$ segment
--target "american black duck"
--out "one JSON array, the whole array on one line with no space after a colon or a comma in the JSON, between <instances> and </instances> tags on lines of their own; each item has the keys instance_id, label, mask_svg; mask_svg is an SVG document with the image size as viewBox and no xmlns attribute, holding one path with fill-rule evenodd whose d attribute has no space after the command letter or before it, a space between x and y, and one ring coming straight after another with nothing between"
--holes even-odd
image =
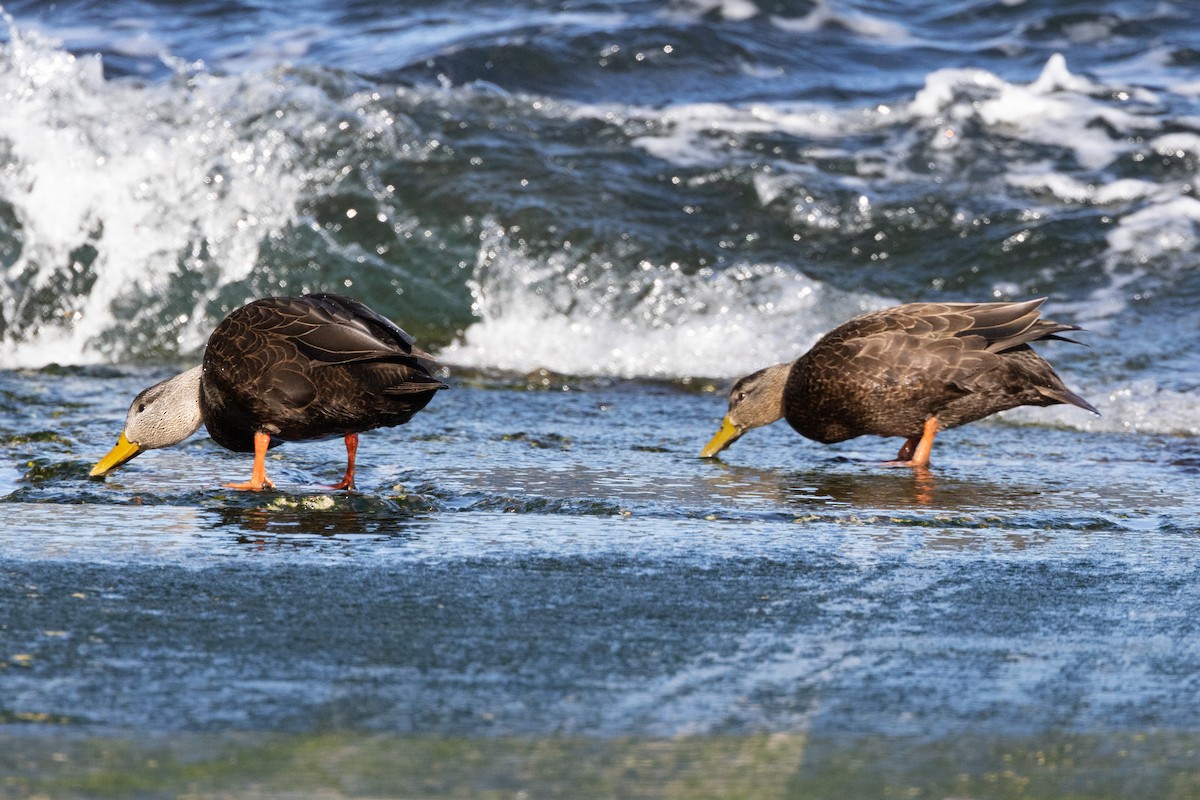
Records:
<instances>
[{"instance_id":1,"label":"american black duck","mask_svg":"<svg viewBox=\"0 0 1200 800\"><path fill-rule=\"evenodd\" d=\"M1041 319L1038 312L1045 298L1021 302L963 303L912 303L860 315L828 333L796 361L766 368L740 379L731 389L728 412L719 431L701 452L701 457L713 457L749 430L785 418L799 434L823 443L833 443L868 434L905 438L896 461L910 466L927 467L935 434L1017 406L1067 404L1098 414L1090 403L1066 388L1050 364L1034 352L1029 343L1045 339L1070 340L1060 334L1080 327Z\"/></svg>"},{"instance_id":2,"label":"american black duck","mask_svg":"<svg viewBox=\"0 0 1200 800\"><path fill-rule=\"evenodd\" d=\"M311 294L299 297L275 297L254 301L230 313L215 329L207 342L202 365L143 390L133 401L117 445L91 470L91 476L102 476L142 452L180 443L204 424L213 440L229 450L255 453L252 475L248 482L225 484L230 488L255 490L274 488L265 471L266 450L284 442L344 437L348 462L344 477L332 488L353 489L358 433L371 429L404 424L446 386L432 376L420 359L430 359L401 328L356 300L333 294Z\"/></svg>"}]
</instances>

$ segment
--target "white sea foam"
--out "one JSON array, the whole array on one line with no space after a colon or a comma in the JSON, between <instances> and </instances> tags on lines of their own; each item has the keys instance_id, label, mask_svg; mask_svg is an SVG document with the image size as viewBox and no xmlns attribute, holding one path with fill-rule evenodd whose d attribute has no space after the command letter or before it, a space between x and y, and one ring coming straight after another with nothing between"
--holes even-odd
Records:
<instances>
[{"instance_id":1,"label":"white sea foam","mask_svg":"<svg viewBox=\"0 0 1200 800\"><path fill-rule=\"evenodd\" d=\"M728 157L727 135L778 133L815 140L837 153L847 137L885 132L926 131L935 150L970 146L959 131L972 119L992 133L1030 143L1069 149L1085 169L1099 169L1139 147L1135 136L1158 124L1150 114L1138 113L1157 101L1156 95L1144 89L1106 87L1070 72L1062 55L1050 57L1038 78L1027 84L1010 82L987 70L965 68L941 69L927 75L925 84L908 103L865 108L846 108L794 103L754 103L742 106L701 103L679 104L663 109L633 107L580 107L578 114L611 118L615 114L652 123L654 133L639 137L635 143L651 154L682 166L723 163ZM1189 149L1196 143L1180 134L1159 146ZM880 152L888 163L902 163L892 152ZM888 174L888 178L904 180L904 174ZM890 140L885 150L895 149L897 141ZM1119 103L1112 100L1113 93L1125 98ZM1018 174L1027 165L1013 164ZM912 146L903 135L900 144Z\"/></svg>"},{"instance_id":2,"label":"white sea foam","mask_svg":"<svg viewBox=\"0 0 1200 800\"><path fill-rule=\"evenodd\" d=\"M907 29L900 25L852 9L843 4L833 7L828 0L816 0L810 12L802 17L785 17L774 15L771 18L774 25L784 30L795 33L809 33L831 25L839 25L856 34L865 38L881 40L893 44L909 43L913 40Z\"/></svg>"},{"instance_id":3,"label":"white sea foam","mask_svg":"<svg viewBox=\"0 0 1200 800\"><path fill-rule=\"evenodd\" d=\"M827 0L815 0L808 12L802 16L788 16L772 13L773 9L753 0L684 0L671 5L664 14L670 17L681 17L688 19L716 14L725 20L736 22L766 15L777 28L797 34L809 33L834 25L840 26L862 37L896 43L910 42L913 38L903 26L852 8L843 3L833 4Z\"/></svg>"},{"instance_id":4,"label":"white sea foam","mask_svg":"<svg viewBox=\"0 0 1200 800\"><path fill-rule=\"evenodd\" d=\"M828 140L827 154L844 152L837 142L839 136L861 133L871 124L870 115L799 104L773 105L758 103L743 107L712 103L689 103L658 109L634 107L581 106L574 112L577 116L611 119L618 117L653 123L655 133L636 137L632 143L658 158L681 167L714 166L728 163L731 154L728 135L782 134Z\"/></svg>"},{"instance_id":5,"label":"white sea foam","mask_svg":"<svg viewBox=\"0 0 1200 800\"><path fill-rule=\"evenodd\" d=\"M438 355L449 364L520 371L542 368L569 374L638 377L729 377L752 368L794 359L804 352L822 332L856 313L889 304L884 298L838 292L780 265L747 264L719 272L705 270L689 275L680 266L643 263L635 273L592 262L577 263L566 253L534 258L499 227L491 224L483 237L472 286L477 321L458 341Z\"/></svg>"},{"instance_id":6,"label":"white sea foam","mask_svg":"<svg viewBox=\"0 0 1200 800\"><path fill-rule=\"evenodd\" d=\"M1034 425L1047 425L1098 433L1125 433L1171 435L1200 435L1200 406L1192 394L1164 388L1153 379L1147 378L1104 387L1083 385L1075 388L1100 411L1101 416L1092 415L1072 406L1062 405L1043 408L1021 407L1004 413L1002 417L1008 421Z\"/></svg>"},{"instance_id":7,"label":"white sea foam","mask_svg":"<svg viewBox=\"0 0 1200 800\"><path fill-rule=\"evenodd\" d=\"M1200 156L1200 135L1193 133L1170 133L1155 138L1151 143L1155 151L1161 155L1173 156L1181 158L1188 155L1195 156ZM1194 120L1189 124L1198 124L1200 120Z\"/></svg>"},{"instance_id":8,"label":"white sea foam","mask_svg":"<svg viewBox=\"0 0 1200 800\"><path fill-rule=\"evenodd\" d=\"M688 19L717 13L724 19L731 21L743 21L756 17L760 12L756 3L751 0L685 0L681 2L672 4L665 13L669 16L681 17Z\"/></svg>"},{"instance_id":9,"label":"white sea foam","mask_svg":"<svg viewBox=\"0 0 1200 800\"><path fill-rule=\"evenodd\" d=\"M1127 204L1136 201L1161 196L1172 189L1165 189L1162 184L1136 179L1121 179L1106 183L1086 182L1078 178L1060 173L1039 173L1035 174L1013 174L1008 179L1010 184L1037 192L1049 194L1061 201L1093 205Z\"/></svg>"},{"instance_id":10,"label":"white sea foam","mask_svg":"<svg viewBox=\"0 0 1200 800\"><path fill-rule=\"evenodd\" d=\"M967 119L977 119L996 132L1028 142L1070 148L1080 164L1089 169L1103 167L1134 146L1125 138L1113 135L1108 131L1129 132L1142 130L1147 122L1145 117L1105 99L1103 87L1070 72L1063 56L1055 55L1049 59L1038 78L1029 84L1010 83L987 71L978 69L945 69L931 73L908 107L909 115L960 124ZM1126 102L1141 104L1153 102L1155 97L1145 90L1130 94ZM1106 125L1095 125L1102 120Z\"/></svg>"},{"instance_id":11,"label":"white sea foam","mask_svg":"<svg viewBox=\"0 0 1200 800\"><path fill-rule=\"evenodd\" d=\"M1086 299L1068 304L1078 319L1095 322L1113 318L1125 310L1129 299L1150 274L1165 275L1191 268L1190 254L1200 247L1200 202L1192 196L1197 175L1182 170L1166 174L1159 180L1123 178L1110 179L1105 168L1121 159L1140 161L1159 156L1184 161L1200 156L1200 135L1178 131L1153 137L1152 133L1163 124L1159 116L1148 111L1159 97L1143 89L1099 85L1069 74L1064 61L1056 56L1028 90L1014 93L997 109L985 103L978 110L991 123L1012 125L1019 135L1033 142L1070 145L1085 171L1075 174L1045 171L1043 164L1010 164L1008 184L1030 191L1034 198L1046 199L1045 213L1052 214L1057 203L1103 206L1110 210L1114 224L1104 233L1107 249L1100 258L1110 283L1092 291ZM1111 108L1116 96L1128 110Z\"/></svg>"},{"instance_id":12,"label":"white sea foam","mask_svg":"<svg viewBox=\"0 0 1200 800\"><path fill-rule=\"evenodd\" d=\"M1 366L94 362L104 357L94 346L100 334L129 322L116 314L113 302L133 296L162 297L183 269L203 272L210 292L249 273L257 261L259 241L294 218L302 181L295 168L295 144L279 129L249 137L240 118L259 113L270 100L254 82L203 75L152 86L104 80L98 57L76 58L48 40L14 29L9 21L11 40L0 48L0 148L9 166L0 174L0 195L11 205L20 226L21 250L0 284L0 307L8 327ZM184 324L178 345L185 350L202 343L203 328ZM198 325L210 324L201 311L212 293L198 296L191 316ZM33 311L27 304L48 302L48 292L55 295L58 307ZM95 248L95 258L89 267L76 255L81 247ZM13 328L22 317L44 320L23 330ZM63 284L85 286L87 291L60 291Z\"/></svg>"},{"instance_id":13,"label":"white sea foam","mask_svg":"<svg viewBox=\"0 0 1200 800\"><path fill-rule=\"evenodd\" d=\"M1122 257L1123 263L1143 263L1168 251L1193 252L1200 244L1200 200L1190 197L1179 196L1162 201L1125 215L1116 229L1108 234L1107 238L1112 255Z\"/></svg>"}]
</instances>

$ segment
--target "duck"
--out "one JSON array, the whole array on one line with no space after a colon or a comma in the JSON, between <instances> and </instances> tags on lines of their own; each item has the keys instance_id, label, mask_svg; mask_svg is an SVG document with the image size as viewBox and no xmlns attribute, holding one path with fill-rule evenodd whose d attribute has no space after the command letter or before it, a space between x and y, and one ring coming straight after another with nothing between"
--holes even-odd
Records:
<instances>
[{"instance_id":1,"label":"duck","mask_svg":"<svg viewBox=\"0 0 1200 800\"><path fill-rule=\"evenodd\" d=\"M416 346L414 339L397 325L354 298L329 293L261 298L233 310L217 325L207 340L201 364L140 391L131 403L118 442L90 471L90 477L104 476L145 451L179 444L203 426L214 441L228 450L255 454L250 480L223 484L230 489L257 491L275 488L265 472L266 451L283 443L343 437L348 463L342 479L329 488L353 490L359 433L406 423L429 403L437 391L448 388L427 366L434 358Z\"/></svg>"},{"instance_id":2,"label":"duck","mask_svg":"<svg viewBox=\"0 0 1200 800\"><path fill-rule=\"evenodd\" d=\"M1079 326L1042 319L1040 309L1046 297L1024 301L969 303L914 302L856 316L821 337L809 351L794 361L766 367L736 381L729 393L728 410L717 433L699 453L702 458L713 458L750 430L784 418L798 434L826 445L865 435L904 438L896 460L888 463L927 468L936 434L1014 407L1069 404L1096 415L1100 414L1090 403L1066 387L1051 365L1030 347L1033 342L1048 340L1076 341L1061 334L1082 330Z\"/></svg>"}]
</instances>

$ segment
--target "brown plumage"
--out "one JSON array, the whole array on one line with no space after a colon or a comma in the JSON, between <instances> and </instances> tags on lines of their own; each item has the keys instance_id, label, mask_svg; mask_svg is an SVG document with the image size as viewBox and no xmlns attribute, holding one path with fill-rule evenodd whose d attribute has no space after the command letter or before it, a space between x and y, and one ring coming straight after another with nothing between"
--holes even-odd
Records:
<instances>
[{"instance_id":1,"label":"brown plumage","mask_svg":"<svg viewBox=\"0 0 1200 800\"><path fill-rule=\"evenodd\" d=\"M421 360L429 358L402 329L356 300L332 294L313 294L300 297L279 297L257 300L232 312L215 329L207 342L202 365L141 392L134 400L118 445L92 471L93 476L104 474L144 450L179 443L204 423L213 440L232 451L256 453L251 480L230 487L257 490L273 485L265 475L265 451L283 442L345 437L348 464L345 476L334 488L353 488L358 432L403 424L423 408L444 384L433 377Z\"/></svg>"},{"instance_id":2,"label":"brown plumage","mask_svg":"<svg viewBox=\"0 0 1200 800\"><path fill-rule=\"evenodd\" d=\"M905 438L898 460L917 466L925 466L936 430L953 428L1020 405L1046 406L1065 402L1098 414L1088 402L1065 387L1049 363L1034 352L1029 343L1047 339L1070 340L1060 334L1080 328L1039 318L1042 299L1020 302L972 303L913 303L864 314L832 330L795 362L768 367L738 381L731 392L729 410L720 432L701 453L704 458L715 455L750 429L784 417L799 434L827 444L867 434Z\"/></svg>"}]
</instances>

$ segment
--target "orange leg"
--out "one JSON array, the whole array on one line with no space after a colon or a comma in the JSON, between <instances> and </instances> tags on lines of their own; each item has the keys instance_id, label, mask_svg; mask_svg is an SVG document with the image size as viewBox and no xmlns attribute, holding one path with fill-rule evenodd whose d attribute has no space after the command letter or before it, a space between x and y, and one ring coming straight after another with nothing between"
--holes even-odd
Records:
<instances>
[{"instance_id":1,"label":"orange leg","mask_svg":"<svg viewBox=\"0 0 1200 800\"><path fill-rule=\"evenodd\" d=\"M354 470L355 460L358 443L358 433L352 433L345 436L345 442L347 454L348 465L344 476L340 482L331 486L332 489L337 489L354 490Z\"/></svg>"},{"instance_id":2,"label":"orange leg","mask_svg":"<svg viewBox=\"0 0 1200 800\"><path fill-rule=\"evenodd\" d=\"M922 435L907 438L894 461L885 462L889 465L919 467L928 467L929 460L934 438L938 430L937 417L931 417L925 421Z\"/></svg>"},{"instance_id":3,"label":"orange leg","mask_svg":"<svg viewBox=\"0 0 1200 800\"><path fill-rule=\"evenodd\" d=\"M251 479L243 483L228 483L223 485L229 488L241 490L261 491L263 488L274 489L274 484L266 477L265 458L270 442L270 436L260 431L254 434L255 454Z\"/></svg>"},{"instance_id":4,"label":"orange leg","mask_svg":"<svg viewBox=\"0 0 1200 800\"><path fill-rule=\"evenodd\" d=\"M934 439L938 429L937 417L931 417L925 421L923 433L909 462L909 466L918 467L928 467L930 455Z\"/></svg>"}]
</instances>

